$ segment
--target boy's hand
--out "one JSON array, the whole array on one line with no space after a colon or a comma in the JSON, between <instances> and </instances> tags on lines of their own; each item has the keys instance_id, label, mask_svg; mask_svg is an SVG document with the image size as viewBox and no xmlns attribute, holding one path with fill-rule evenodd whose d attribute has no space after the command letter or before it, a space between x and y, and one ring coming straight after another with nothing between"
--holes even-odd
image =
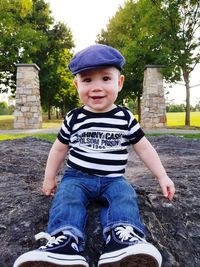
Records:
<instances>
[{"instance_id":1,"label":"boy's hand","mask_svg":"<svg viewBox=\"0 0 200 267\"><path fill-rule=\"evenodd\" d=\"M50 180L44 179L42 190L45 195L48 196L53 196L57 189L57 181L56 183L55 179Z\"/></svg>"},{"instance_id":2,"label":"boy's hand","mask_svg":"<svg viewBox=\"0 0 200 267\"><path fill-rule=\"evenodd\" d=\"M162 190L164 196L170 200L170 202L173 198L175 193L175 187L173 181L167 176L163 177L165 178L161 178L158 180Z\"/></svg>"}]
</instances>

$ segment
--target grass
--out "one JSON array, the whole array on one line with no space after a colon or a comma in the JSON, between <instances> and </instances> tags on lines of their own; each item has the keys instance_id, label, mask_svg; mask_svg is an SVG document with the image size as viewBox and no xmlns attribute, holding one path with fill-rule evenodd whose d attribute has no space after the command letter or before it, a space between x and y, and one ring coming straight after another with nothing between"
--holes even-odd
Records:
<instances>
[{"instance_id":1,"label":"grass","mask_svg":"<svg viewBox=\"0 0 200 267\"><path fill-rule=\"evenodd\" d=\"M13 129L14 116L12 115L0 115L0 130L9 130Z\"/></svg>"},{"instance_id":2,"label":"grass","mask_svg":"<svg viewBox=\"0 0 200 267\"><path fill-rule=\"evenodd\" d=\"M13 115L0 115L0 130L11 130L13 129L14 117ZM52 120L48 120L46 116L44 116L43 119L42 127L43 129L52 128L59 128L61 126L62 120L63 119L57 119L53 118Z\"/></svg>"},{"instance_id":3,"label":"grass","mask_svg":"<svg viewBox=\"0 0 200 267\"><path fill-rule=\"evenodd\" d=\"M184 126L185 122L185 113L183 112L178 112L176 113L167 113L167 127L171 127L180 128L180 127L187 128ZM191 112L190 117L191 122L190 123L191 127L195 127L200 128L200 112Z\"/></svg>"},{"instance_id":4,"label":"grass","mask_svg":"<svg viewBox=\"0 0 200 267\"><path fill-rule=\"evenodd\" d=\"M185 113L183 112L177 113L167 113L167 127L172 128L187 128L184 126L185 122ZM14 116L12 115L0 115L0 130L9 130L13 129ZM63 119L58 119L60 120L53 118L52 120L48 120L45 115L43 118L42 128L46 129L47 128L58 128L61 126L62 120ZM200 128L200 112L191 112L191 128Z\"/></svg>"},{"instance_id":5,"label":"grass","mask_svg":"<svg viewBox=\"0 0 200 267\"><path fill-rule=\"evenodd\" d=\"M181 129L189 129L184 126L185 118L185 113L167 113L167 127L172 129L176 128ZM10 140L18 138L23 138L27 136L31 136L45 140L52 142L56 139L56 134L14 134L12 135L1 135L0 137L0 141L3 140L10 139ZM12 115L1 115L0 118L0 130L9 130L13 129L14 116ZM54 118L49 121L44 115L43 120L42 127L43 129L52 128L58 128L61 126L62 120L58 120ZM191 112L191 127L188 128L190 129L200 129L200 112ZM200 134L180 134L186 138L194 139L200 139ZM151 136L156 136L163 135L165 134L151 134ZM177 135L179 134L175 134L173 135Z\"/></svg>"},{"instance_id":6,"label":"grass","mask_svg":"<svg viewBox=\"0 0 200 267\"><path fill-rule=\"evenodd\" d=\"M170 136L179 136L183 137L187 139L200 139L200 134L182 134L178 133L180 134L176 133L178 134L174 133L170 133ZM169 134L163 134L159 133L161 134L157 133L154 133L150 134L144 134L147 136L156 136L154 137L159 136L169 136Z\"/></svg>"},{"instance_id":7,"label":"grass","mask_svg":"<svg viewBox=\"0 0 200 267\"><path fill-rule=\"evenodd\" d=\"M51 142L52 144L55 141L57 134L14 134L10 135L0 135L0 141L7 140L12 140L20 138L24 138L28 136L39 138L39 139ZM200 134L181 134L184 138L189 139L200 139ZM165 136L170 135L168 134L146 134L146 136ZM180 136L181 135L180 134L170 134L171 135L176 136Z\"/></svg>"},{"instance_id":8,"label":"grass","mask_svg":"<svg viewBox=\"0 0 200 267\"><path fill-rule=\"evenodd\" d=\"M7 140L12 140L20 138L23 138L29 136L38 138L44 140L48 141L52 143L55 141L57 134L14 134L10 135L9 134L5 135L0 135L0 141Z\"/></svg>"}]
</instances>

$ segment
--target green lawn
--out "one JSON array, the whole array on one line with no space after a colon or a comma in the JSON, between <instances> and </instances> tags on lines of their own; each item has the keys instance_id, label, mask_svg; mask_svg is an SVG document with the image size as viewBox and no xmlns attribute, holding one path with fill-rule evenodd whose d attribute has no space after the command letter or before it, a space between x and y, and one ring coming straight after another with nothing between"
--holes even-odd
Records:
<instances>
[{"instance_id":1,"label":"green lawn","mask_svg":"<svg viewBox=\"0 0 200 267\"><path fill-rule=\"evenodd\" d=\"M0 115L0 130L8 130L13 129L13 123L14 119L13 115Z\"/></svg>"},{"instance_id":2,"label":"green lawn","mask_svg":"<svg viewBox=\"0 0 200 267\"><path fill-rule=\"evenodd\" d=\"M185 113L181 112L179 113L167 113L167 127L184 127L185 121ZM191 116L190 118L191 122L190 123L191 127L200 127L200 112L191 112Z\"/></svg>"},{"instance_id":3,"label":"green lawn","mask_svg":"<svg viewBox=\"0 0 200 267\"><path fill-rule=\"evenodd\" d=\"M4 134L6 135L2 134L4 135L0 135L0 141L7 140L14 140L14 139L27 137L29 136L38 138L44 140L48 141L52 143L54 142L57 136L57 134Z\"/></svg>"},{"instance_id":4,"label":"green lawn","mask_svg":"<svg viewBox=\"0 0 200 267\"><path fill-rule=\"evenodd\" d=\"M0 130L9 130L13 129L14 117L13 115L0 115ZM47 128L56 128L61 126L62 120L60 119L58 120L54 118L51 120L49 120L45 117L43 117L43 119L42 128L46 129Z\"/></svg>"},{"instance_id":5,"label":"green lawn","mask_svg":"<svg viewBox=\"0 0 200 267\"><path fill-rule=\"evenodd\" d=\"M185 117L185 113L167 113L167 127L170 128L178 128L187 129L184 125ZM18 138L22 138L26 136L32 136L52 142L56 139L56 134L15 134L13 135L2 135L0 136L0 140L13 139ZM0 115L0 130L8 130L13 129L13 123L14 119L13 115ZM191 129L200 129L200 112L191 112ZM54 119L50 121L48 121L44 116L43 121L42 128L52 128L56 127L58 128L61 126L62 120L58 120ZM188 134L184 137L191 138L200 138L200 134L196 134L192 135L193 134Z\"/></svg>"},{"instance_id":6,"label":"green lawn","mask_svg":"<svg viewBox=\"0 0 200 267\"><path fill-rule=\"evenodd\" d=\"M167 127L179 127L177 128L183 127L184 129L185 119L185 113L180 113L167 113ZM13 129L13 125L14 117L13 115L0 115L0 130L7 129ZM47 117L44 117L43 120L42 128L49 128L60 127L62 122L62 120L58 120L54 119L50 120L50 121L45 118ZM200 127L200 112L191 112L191 127Z\"/></svg>"}]
</instances>

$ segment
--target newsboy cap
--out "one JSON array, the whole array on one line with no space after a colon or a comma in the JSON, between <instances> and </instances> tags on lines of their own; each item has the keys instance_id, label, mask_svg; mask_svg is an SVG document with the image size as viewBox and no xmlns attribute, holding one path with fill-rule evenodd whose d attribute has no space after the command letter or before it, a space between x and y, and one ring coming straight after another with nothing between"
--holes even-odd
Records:
<instances>
[{"instance_id":1,"label":"newsboy cap","mask_svg":"<svg viewBox=\"0 0 200 267\"><path fill-rule=\"evenodd\" d=\"M76 53L72 59L71 60L68 66L73 75L75 75L83 71L100 67L113 66L120 70L121 71L125 62L124 58L119 51L110 46L100 44L96 44L88 47Z\"/></svg>"}]
</instances>

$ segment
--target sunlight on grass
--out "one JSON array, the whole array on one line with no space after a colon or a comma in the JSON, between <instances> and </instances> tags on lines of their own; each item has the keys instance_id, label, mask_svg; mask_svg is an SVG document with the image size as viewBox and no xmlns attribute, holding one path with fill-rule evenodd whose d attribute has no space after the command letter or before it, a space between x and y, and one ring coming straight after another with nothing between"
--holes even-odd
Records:
<instances>
[{"instance_id":1,"label":"sunlight on grass","mask_svg":"<svg viewBox=\"0 0 200 267\"><path fill-rule=\"evenodd\" d=\"M24 138L29 136L30 137L34 137L44 140L48 141L52 143L55 141L57 135L55 134L15 134L11 135L7 134L9 135L0 135L0 141L7 140L12 140L20 138Z\"/></svg>"},{"instance_id":2,"label":"sunlight on grass","mask_svg":"<svg viewBox=\"0 0 200 267\"><path fill-rule=\"evenodd\" d=\"M0 115L0 130L12 130L13 128L14 120L14 116L12 115ZM43 119L42 126L43 129L52 128L60 128L63 120L61 119L56 119L48 120L48 119L44 117Z\"/></svg>"},{"instance_id":3,"label":"sunlight on grass","mask_svg":"<svg viewBox=\"0 0 200 267\"><path fill-rule=\"evenodd\" d=\"M12 115L0 115L0 130L9 130L13 129L14 116Z\"/></svg>"},{"instance_id":4,"label":"sunlight on grass","mask_svg":"<svg viewBox=\"0 0 200 267\"><path fill-rule=\"evenodd\" d=\"M167 127L172 128L170 127L181 128L185 128L184 123L185 125L185 113L181 112L183 113L167 113ZM0 130L9 130L13 129L14 117L13 115L0 115ZM63 120L61 119L57 119L53 118L52 120L48 120L45 115L43 118L42 128L44 129L51 128L60 128ZM200 112L191 112L191 127L200 127ZM137 118L137 114L135 117Z\"/></svg>"},{"instance_id":5,"label":"sunlight on grass","mask_svg":"<svg viewBox=\"0 0 200 267\"><path fill-rule=\"evenodd\" d=\"M19 139L17 138L33 137L53 143L55 140L57 135L55 134L14 134L12 135L0 135L0 141L10 140ZM181 134L181 136L187 139L200 139L200 134ZM168 134L166 134L146 134L146 136L164 136ZM169 134L175 136L180 136L180 134Z\"/></svg>"},{"instance_id":6,"label":"sunlight on grass","mask_svg":"<svg viewBox=\"0 0 200 267\"><path fill-rule=\"evenodd\" d=\"M63 120L54 120L52 121L43 121L42 126L43 129L52 128L60 128Z\"/></svg>"},{"instance_id":7,"label":"sunlight on grass","mask_svg":"<svg viewBox=\"0 0 200 267\"><path fill-rule=\"evenodd\" d=\"M167 113L167 127L185 127L185 113L181 112L183 113L179 112L181 113ZM196 127L200 127L200 112L191 112L191 121L190 125Z\"/></svg>"}]
</instances>

